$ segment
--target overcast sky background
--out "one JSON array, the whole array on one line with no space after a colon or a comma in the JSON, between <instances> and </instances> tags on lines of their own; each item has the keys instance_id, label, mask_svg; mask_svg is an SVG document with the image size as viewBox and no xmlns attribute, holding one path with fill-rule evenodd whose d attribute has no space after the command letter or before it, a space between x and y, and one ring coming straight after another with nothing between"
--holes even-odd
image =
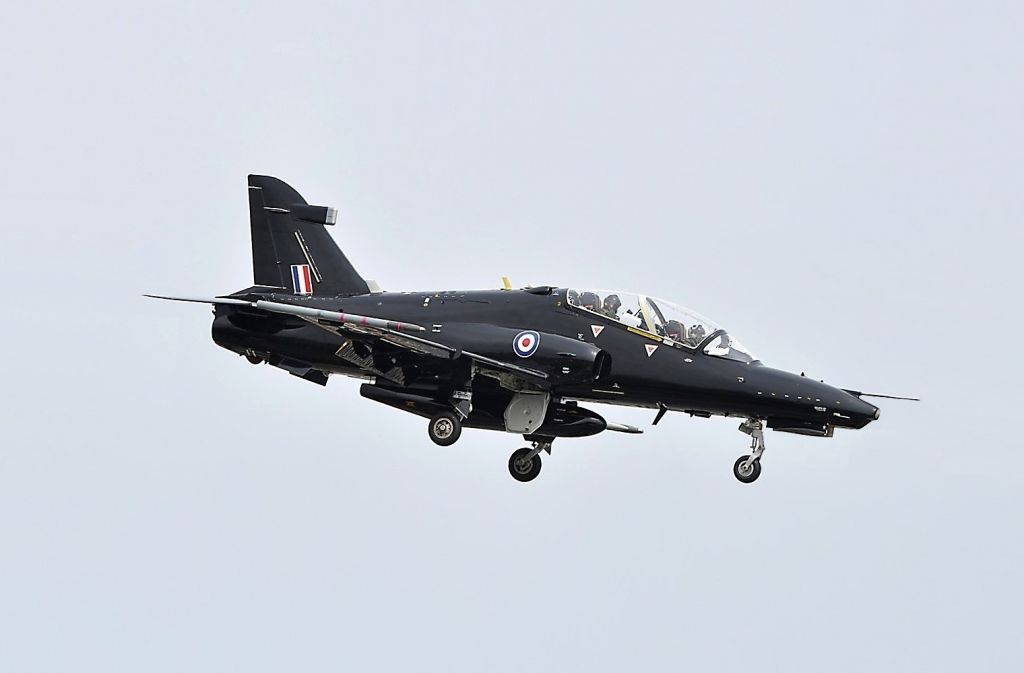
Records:
<instances>
[{"instance_id":1,"label":"overcast sky background","mask_svg":"<svg viewBox=\"0 0 1024 673\"><path fill-rule=\"evenodd\" d=\"M0 462L0 669L5 671L426 670L453 671L709 671L1022 670L1020 607L1024 592L1020 225L1024 209L1024 8L1014 2L724 3L262 3L6 3L1 10L0 235L5 281ZM429 442L423 420L361 399L356 380L334 379L326 390L269 367L254 367L211 343L209 308L144 300L143 291L211 295L251 284L246 173L278 175L314 203L339 207L342 221L331 231L360 272L390 290L498 287L501 274L526 284L589 285L639 291L686 304L724 324L767 363L851 388L924 397L922 404L884 401L879 423L826 440L769 432L762 479L750 487L735 482L730 467L747 443L732 420L669 416L648 434L558 441L535 483L517 484L505 467L518 436L470 430L446 450ZM611 420L648 425L653 412L602 408Z\"/></svg>"}]
</instances>

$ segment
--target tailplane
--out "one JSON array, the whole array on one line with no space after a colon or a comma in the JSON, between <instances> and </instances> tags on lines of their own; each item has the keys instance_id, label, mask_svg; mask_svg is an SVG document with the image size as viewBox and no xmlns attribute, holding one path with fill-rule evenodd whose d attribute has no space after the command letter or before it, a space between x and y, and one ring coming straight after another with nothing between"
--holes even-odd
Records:
<instances>
[{"instance_id":1,"label":"tailplane","mask_svg":"<svg viewBox=\"0 0 1024 673\"><path fill-rule=\"evenodd\" d=\"M333 225L337 218L337 209L309 205L299 193L281 180L269 176L249 175L248 180L254 281L255 285L279 287L299 295L355 295L368 293L370 289L328 233L325 225Z\"/></svg>"}]
</instances>

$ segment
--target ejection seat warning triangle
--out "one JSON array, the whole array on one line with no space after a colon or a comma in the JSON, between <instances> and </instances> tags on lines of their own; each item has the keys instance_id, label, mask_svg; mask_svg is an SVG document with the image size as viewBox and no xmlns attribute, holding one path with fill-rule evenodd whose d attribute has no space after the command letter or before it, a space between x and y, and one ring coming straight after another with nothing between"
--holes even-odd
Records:
<instances>
[{"instance_id":1,"label":"ejection seat warning triangle","mask_svg":"<svg viewBox=\"0 0 1024 673\"><path fill-rule=\"evenodd\" d=\"M604 326L595 325L591 325L591 328L594 338L598 337L604 329Z\"/></svg>"},{"instance_id":2,"label":"ejection seat warning triangle","mask_svg":"<svg viewBox=\"0 0 1024 673\"><path fill-rule=\"evenodd\" d=\"M645 347L648 357L651 357L658 347L658 345L650 344L645 344Z\"/></svg>"}]
</instances>

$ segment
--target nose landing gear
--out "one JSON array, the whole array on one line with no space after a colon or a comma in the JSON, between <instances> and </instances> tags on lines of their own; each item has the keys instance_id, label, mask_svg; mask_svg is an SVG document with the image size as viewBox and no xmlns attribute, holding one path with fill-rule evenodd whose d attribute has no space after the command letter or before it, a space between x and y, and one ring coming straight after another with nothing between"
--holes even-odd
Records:
<instances>
[{"instance_id":1,"label":"nose landing gear","mask_svg":"<svg viewBox=\"0 0 1024 673\"><path fill-rule=\"evenodd\" d=\"M760 459L766 448L763 435L763 422L759 419L749 419L739 426L739 430L751 436L751 454L740 456L735 463L733 469L734 475L741 483L751 483L757 480L761 473Z\"/></svg>"}]
</instances>

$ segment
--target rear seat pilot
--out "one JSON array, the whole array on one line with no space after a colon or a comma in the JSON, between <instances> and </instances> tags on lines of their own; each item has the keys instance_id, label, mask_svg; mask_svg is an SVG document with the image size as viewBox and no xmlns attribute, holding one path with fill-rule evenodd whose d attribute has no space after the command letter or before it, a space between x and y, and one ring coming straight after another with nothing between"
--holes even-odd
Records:
<instances>
[{"instance_id":1,"label":"rear seat pilot","mask_svg":"<svg viewBox=\"0 0 1024 673\"><path fill-rule=\"evenodd\" d=\"M619 319L618 312L621 306L621 302L619 298L616 294L608 294L603 303L601 313L613 319L617 320Z\"/></svg>"}]
</instances>

